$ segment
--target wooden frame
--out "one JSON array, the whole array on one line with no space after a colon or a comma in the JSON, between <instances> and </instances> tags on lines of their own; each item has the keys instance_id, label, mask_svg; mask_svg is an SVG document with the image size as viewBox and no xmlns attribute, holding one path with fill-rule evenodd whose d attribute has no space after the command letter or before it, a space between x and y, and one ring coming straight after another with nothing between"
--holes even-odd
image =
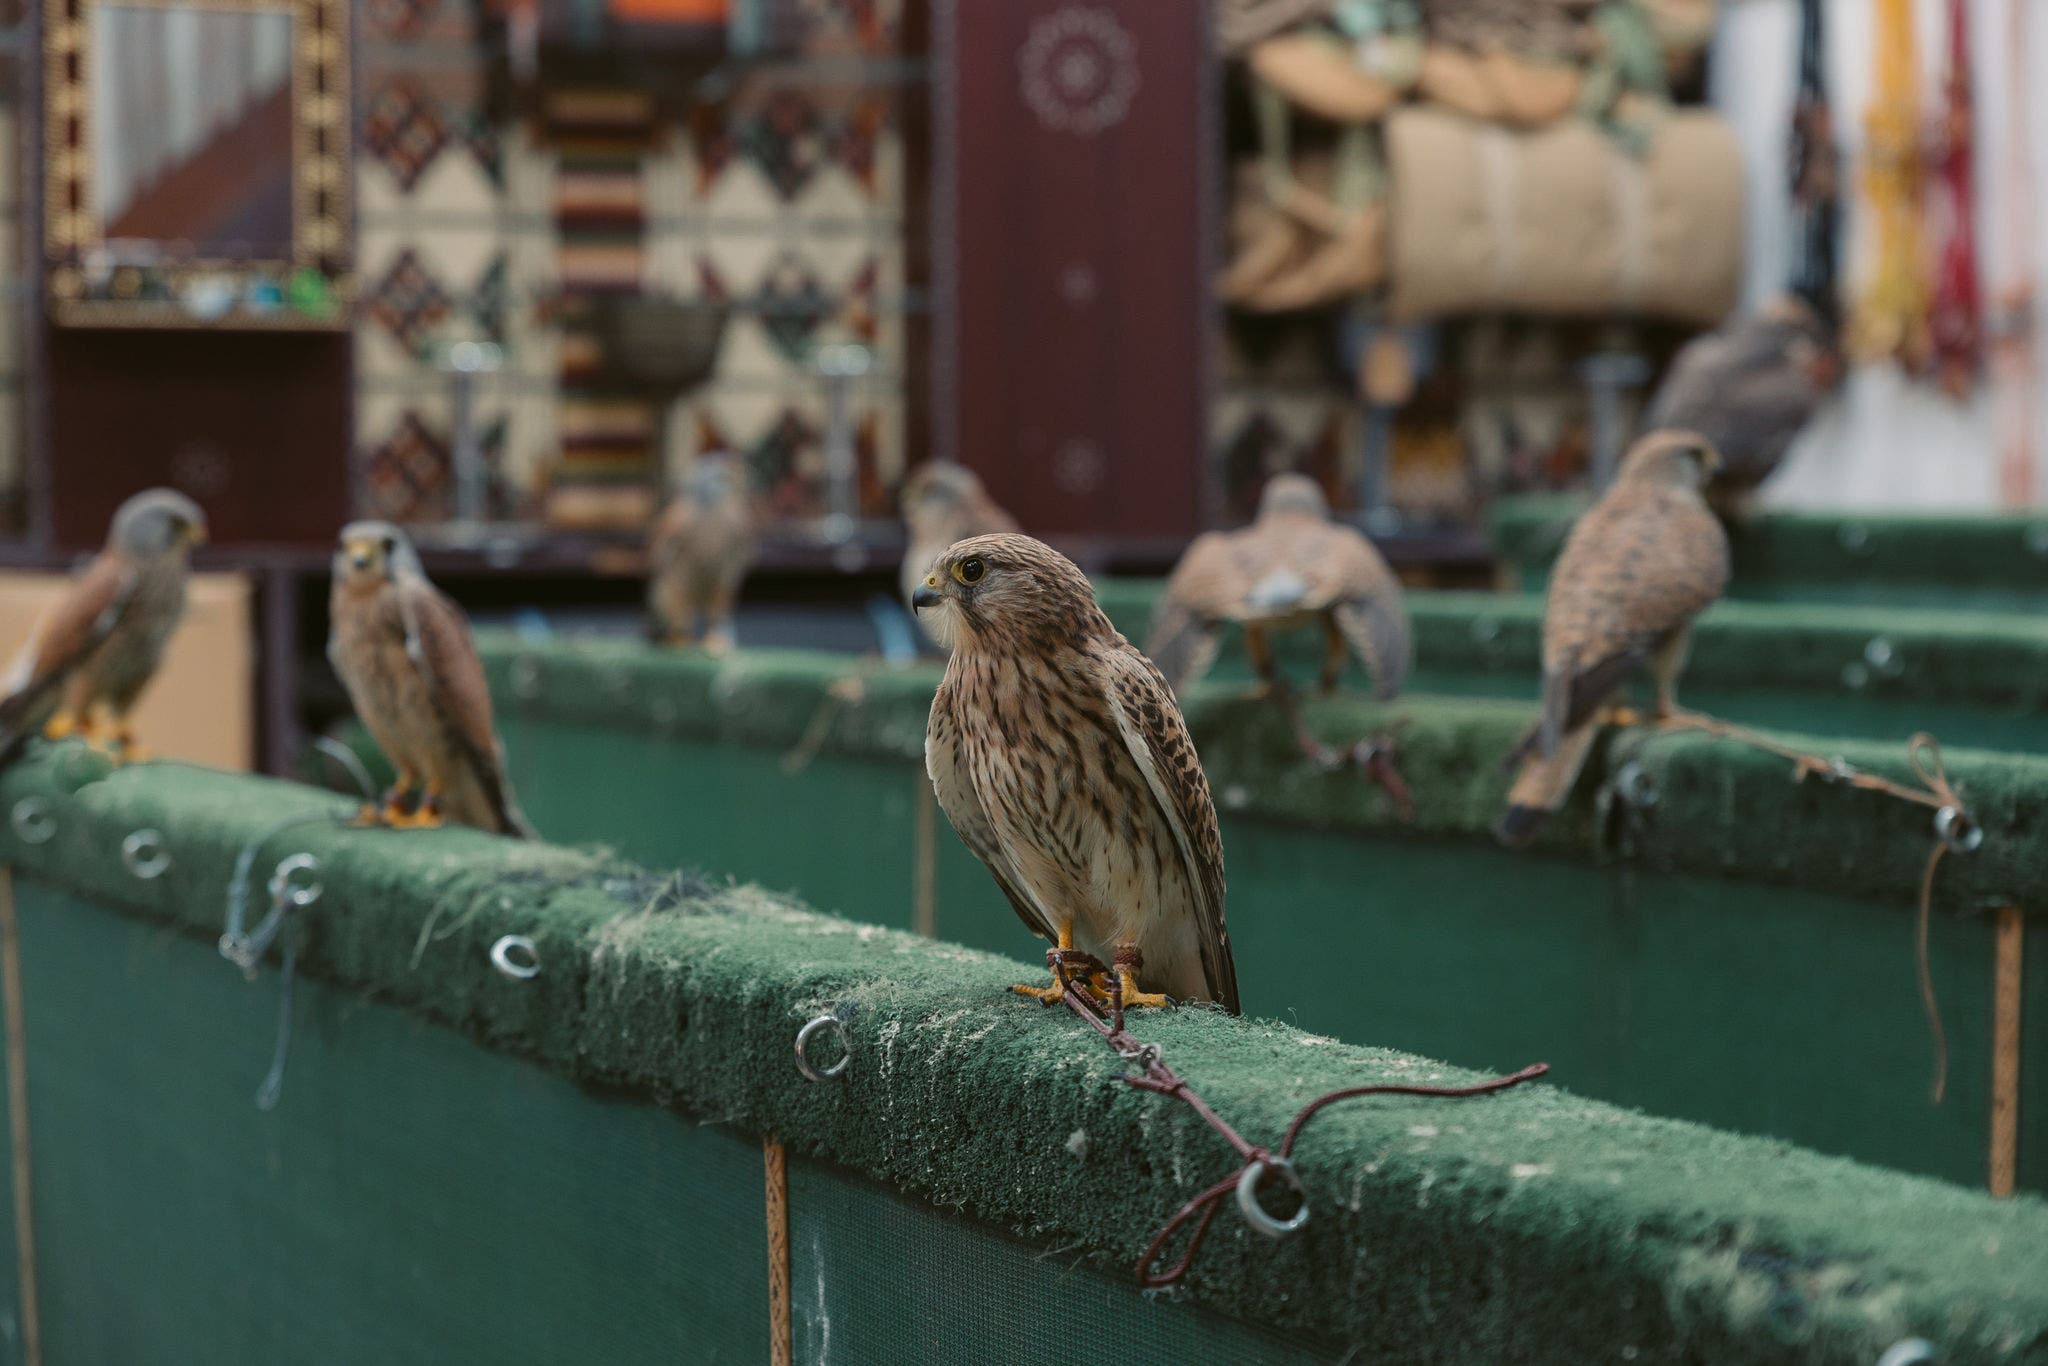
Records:
<instances>
[{"instance_id":1,"label":"wooden frame","mask_svg":"<svg viewBox=\"0 0 2048 1366\"><path fill-rule=\"evenodd\" d=\"M349 0L43 0L43 206L44 282L50 320L58 325L190 329L346 331L354 292L350 236L352 139ZM93 199L92 51L94 19L102 8L231 11L286 14L291 20L292 241L290 259L225 260L197 258L169 263L159 275L170 297L130 297L98 287L89 268L104 245L103 230ZM185 299L182 289L203 277L232 286L232 302L225 311L206 313ZM276 306L251 306L249 287L260 280L276 281L279 298Z\"/></svg>"}]
</instances>

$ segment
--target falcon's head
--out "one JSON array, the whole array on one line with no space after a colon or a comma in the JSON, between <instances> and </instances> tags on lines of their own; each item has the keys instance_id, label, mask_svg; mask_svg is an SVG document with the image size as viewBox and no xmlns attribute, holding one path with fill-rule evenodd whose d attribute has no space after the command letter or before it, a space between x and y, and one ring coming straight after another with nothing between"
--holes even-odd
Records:
<instances>
[{"instance_id":1,"label":"falcon's head","mask_svg":"<svg viewBox=\"0 0 2048 1366\"><path fill-rule=\"evenodd\" d=\"M417 554L406 534L390 522L369 520L352 523L342 529L333 563L335 581L354 592L372 593L400 574L421 572Z\"/></svg>"},{"instance_id":2,"label":"falcon's head","mask_svg":"<svg viewBox=\"0 0 2048 1366\"><path fill-rule=\"evenodd\" d=\"M181 555L207 540L206 517L196 503L184 494L165 488L154 488L130 497L118 509L111 524L109 544L132 558L147 561L173 554Z\"/></svg>"},{"instance_id":3,"label":"falcon's head","mask_svg":"<svg viewBox=\"0 0 2048 1366\"><path fill-rule=\"evenodd\" d=\"M952 462L935 460L918 467L906 480L899 495L900 512L915 537L926 527L936 528L947 524L943 519L954 517L961 509L980 502L985 496L981 481L970 469Z\"/></svg>"},{"instance_id":4,"label":"falcon's head","mask_svg":"<svg viewBox=\"0 0 2048 1366\"><path fill-rule=\"evenodd\" d=\"M1326 521L1328 517L1328 503L1321 486L1313 479L1300 473L1288 472L1275 475L1266 482L1262 492L1257 514L1258 518L1284 514L1312 516Z\"/></svg>"},{"instance_id":5,"label":"falcon's head","mask_svg":"<svg viewBox=\"0 0 2048 1366\"><path fill-rule=\"evenodd\" d=\"M937 556L911 596L911 605L933 637L949 648L1001 653L1070 643L1113 630L1097 606L1090 581L1071 560L1038 540L1019 534L995 534L961 540Z\"/></svg>"},{"instance_id":6,"label":"falcon's head","mask_svg":"<svg viewBox=\"0 0 2048 1366\"><path fill-rule=\"evenodd\" d=\"M1644 435L1624 455L1617 481L1660 484L1697 491L1702 489L1721 466L1720 456L1710 441L1699 433L1677 429L1660 429Z\"/></svg>"}]
</instances>

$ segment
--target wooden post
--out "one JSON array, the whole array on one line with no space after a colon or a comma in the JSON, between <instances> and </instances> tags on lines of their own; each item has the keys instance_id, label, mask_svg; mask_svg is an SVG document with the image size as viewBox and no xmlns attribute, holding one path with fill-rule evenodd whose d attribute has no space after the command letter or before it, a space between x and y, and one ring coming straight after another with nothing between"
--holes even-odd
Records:
<instances>
[{"instance_id":1,"label":"wooden post","mask_svg":"<svg viewBox=\"0 0 2048 1366\"><path fill-rule=\"evenodd\" d=\"M1989 1190L1994 1197L2007 1198L2014 1194L2016 1181L2019 1114L2020 1049L2024 918L2019 908L2008 906L1998 913L1995 936L1993 1014L1992 1103L1990 1132Z\"/></svg>"},{"instance_id":2,"label":"wooden post","mask_svg":"<svg viewBox=\"0 0 2048 1366\"><path fill-rule=\"evenodd\" d=\"M770 1322L770 1366L793 1366L792 1327L786 1153L782 1144L770 1138L764 1141L764 1150Z\"/></svg>"}]
</instances>

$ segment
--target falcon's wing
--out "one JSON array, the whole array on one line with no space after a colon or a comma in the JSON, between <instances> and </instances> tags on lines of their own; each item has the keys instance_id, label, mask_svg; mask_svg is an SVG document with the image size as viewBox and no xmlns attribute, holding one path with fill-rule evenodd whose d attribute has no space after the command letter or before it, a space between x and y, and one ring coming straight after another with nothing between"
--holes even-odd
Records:
<instances>
[{"instance_id":1,"label":"falcon's wing","mask_svg":"<svg viewBox=\"0 0 2048 1366\"><path fill-rule=\"evenodd\" d=\"M1201 678L1212 665L1218 650L1218 622L1239 613L1246 586L1227 535L1210 531L1196 538L1189 546L1167 582L1155 612L1146 651L1176 694Z\"/></svg>"},{"instance_id":2,"label":"falcon's wing","mask_svg":"<svg viewBox=\"0 0 2048 1366\"><path fill-rule=\"evenodd\" d=\"M1656 648L1720 595L1728 577L1728 547L1723 529L1702 501L1666 488L1635 488L1618 487L1584 516L1569 537L1552 580L1544 621L1544 706L1539 738L1543 753L1553 753L1562 735L1586 721L1629 672L1647 661Z\"/></svg>"},{"instance_id":3,"label":"falcon's wing","mask_svg":"<svg viewBox=\"0 0 2048 1366\"><path fill-rule=\"evenodd\" d=\"M1400 692L1412 663L1411 632L1400 585L1390 566L1367 538L1349 527L1330 525L1318 556L1326 580L1318 588L1340 633L1371 675L1377 700L1388 701Z\"/></svg>"},{"instance_id":4,"label":"falcon's wing","mask_svg":"<svg viewBox=\"0 0 2048 1366\"><path fill-rule=\"evenodd\" d=\"M404 577L396 585L408 653L428 680L440 719L485 796L499 832L529 838L534 836L509 789L492 725L491 706L485 674L461 609L422 578Z\"/></svg>"},{"instance_id":5,"label":"falcon's wing","mask_svg":"<svg viewBox=\"0 0 2048 1366\"><path fill-rule=\"evenodd\" d=\"M1051 941L1057 940L1057 929L1037 907L1018 876L975 791L961 751L960 732L953 705L950 681L940 682L929 717L925 751L926 765L938 804L970 852L983 862L1029 931Z\"/></svg>"},{"instance_id":6,"label":"falcon's wing","mask_svg":"<svg viewBox=\"0 0 2048 1366\"><path fill-rule=\"evenodd\" d=\"M122 558L104 553L94 558L44 615L5 679L5 697L0 699L0 761L9 756L41 726L69 678L113 632L132 602L136 579L134 569Z\"/></svg>"},{"instance_id":7,"label":"falcon's wing","mask_svg":"<svg viewBox=\"0 0 2048 1366\"><path fill-rule=\"evenodd\" d=\"M1108 698L1120 732L1174 836L1195 898L1191 911L1196 917L1204 979L1210 996L1235 1015L1240 1009L1238 986L1224 915L1224 858L1217 818L1208 784L1184 719L1160 670L1126 641L1102 653L1109 672Z\"/></svg>"}]
</instances>

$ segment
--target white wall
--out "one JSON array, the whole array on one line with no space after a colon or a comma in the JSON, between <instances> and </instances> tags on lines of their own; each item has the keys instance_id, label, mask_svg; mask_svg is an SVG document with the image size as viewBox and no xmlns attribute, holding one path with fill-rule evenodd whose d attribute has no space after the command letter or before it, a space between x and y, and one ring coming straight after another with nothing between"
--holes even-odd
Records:
<instances>
[{"instance_id":1,"label":"white wall","mask_svg":"<svg viewBox=\"0 0 2048 1366\"><path fill-rule=\"evenodd\" d=\"M1997 505L1998 419L1988 379L1967 400L1957 403L1928 381L1909 381L1892 365L1857 366L1838 397L1795 447L1787 465L1764 490L1765 503L1793 507L1985 508ZM2048 225L2048 67L2048 5L2038 0L1970 0L1977 123L1977 241L1981 281L1987 305L2008 276L2016 249L2023 249L2037 279L2045 267L2040 228ZM1713 102L1734 125L1745 152L1749 191L1744 303L1750 306L1783 286L1790 266L1791 223L1785 169L1790 111L1796 80L1798 6L1795 0L1725 0L1713 57ZM1829 91L1844 159L1846 235L1841 261L1853 297L1866 263L1859 185L1864 115L1874 83L1874 0L1828 0ZM2006 39L2013 4L2030 9L2026 104L2033 175L2033 241L2008 243L2004 167L2010 67ZM2036 377L2029 415L2037 449L2036 503L2048 504L2048 290L2036 290ZM1916 0L1924 114L1934 119L1947 52L1946 0Z\"/></svg>"}]
</instances>

